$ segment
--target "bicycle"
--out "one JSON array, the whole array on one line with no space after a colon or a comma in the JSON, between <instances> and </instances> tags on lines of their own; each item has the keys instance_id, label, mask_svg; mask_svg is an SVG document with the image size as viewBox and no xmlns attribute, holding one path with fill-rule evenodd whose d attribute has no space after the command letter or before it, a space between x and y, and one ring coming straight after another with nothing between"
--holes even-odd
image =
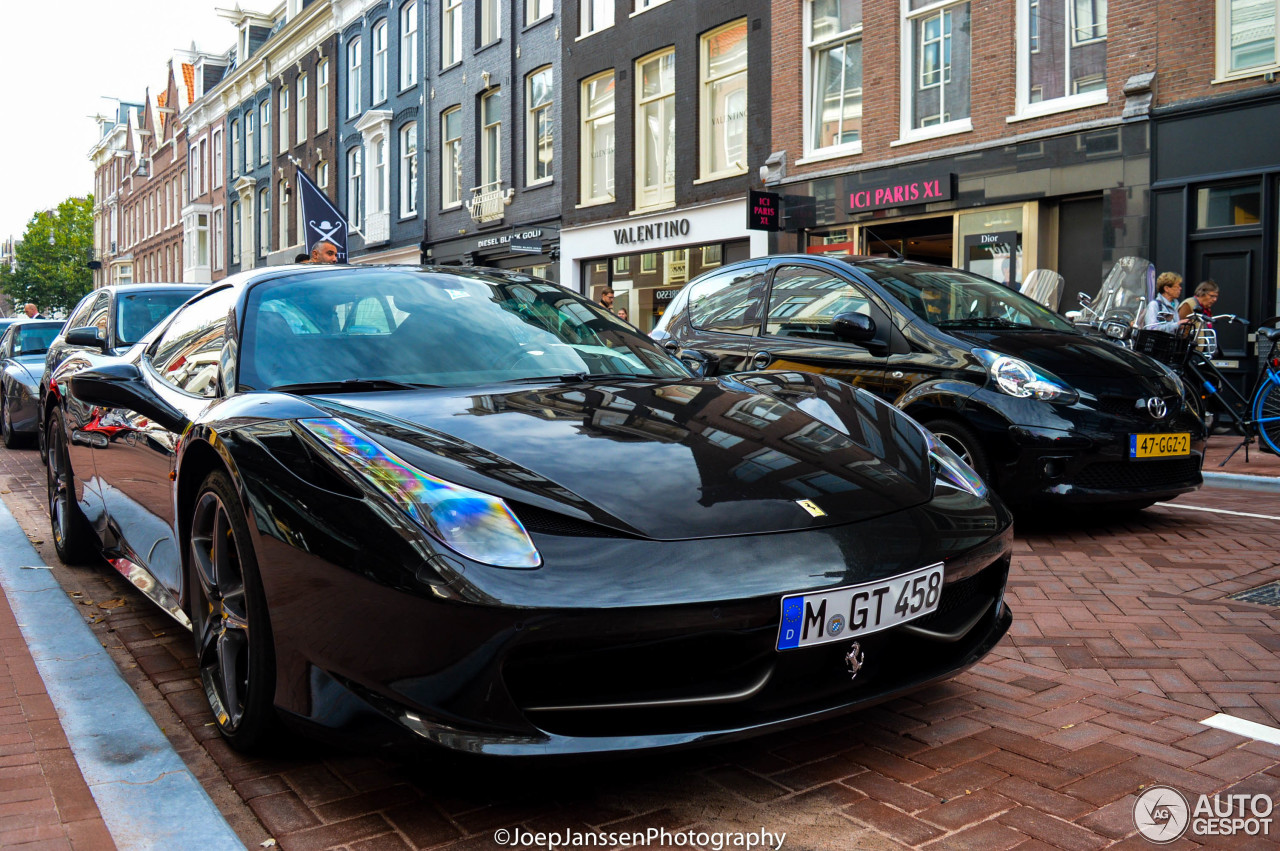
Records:
<instances>
[{"instance_id":1,"label":"bicycle","mask_svg":"<svg viewBox=\"0 0 1280 851\"><path fill-rule=\"evenodd\" d=\"M1237 390L1211 360L1217 349L1217 339L1212 323L1235 322L1247 325L1247 321L1233 314L1226 314L1209 319L1199 314L1193 314L1186 334L1173 335L1145 331L1139 333L1136 347L1180 370L1193 386L1203 392L1204 406L1200 414L1207 421L1211 400L1217 400L1219 410L1225 414L1243 439L1218 466L1225 466L1240 449L1244 448L1246 464L1249 459L1249 446L1257 439L1265 450L1280 455L1280 329L1259 327L1257 334L1271 343L1269 352L1260 364L1254 384L1248 397ZM1215 423L1219 412L1214 411ZM1171 342L1160 338L1173 338Z\"/></svg>"}]
</instances>

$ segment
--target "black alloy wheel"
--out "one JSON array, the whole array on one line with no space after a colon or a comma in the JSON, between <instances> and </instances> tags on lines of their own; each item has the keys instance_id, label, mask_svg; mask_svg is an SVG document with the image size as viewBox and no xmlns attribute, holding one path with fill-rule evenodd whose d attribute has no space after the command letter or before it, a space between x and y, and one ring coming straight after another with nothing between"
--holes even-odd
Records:
<instances>
[{"instance_id":1,"label":"black alloy wheel","mask_svg":"<svg viewBox=\"0 0 1280 851\"><path fill-rule=\"evenodd\" d=\"M48 448L47 473L47 499L53 540L58 557L66 564L84 564L92 562L99 553L94 532L77 503L74 472L71 466L63 431L61 414L55 411L49 418L46 444Z\"/></svg>"},{"instance_id":2,"label":"black alloy wheel","mask_svg":"<svg viewBox=\"0 0 1280 851\"><path fill-rule=\"evenodd\" d=\"M936 419L923 424L925 428L932 432L940 441L954 452L964 461L990 486L990 468L986 454L975 434L968 427L950 419Z\"/></svg>"},{"instance_id":3,"label":"black alloy wheel","mask_svg":"<svg viewBox=\"0 0 1280 851\"><path fill-rule=\"evenodd\" d=\"M275 664L269 619L248 528L231 482L222 471L213 471L203 481L193 508L189 546L189 598L198 665L205 694L220 732L236 750L254 751L272 735L276 722L274 706Z\"/></svg>"},{"instance_id":4,"label":"black alloy wheel","mask_svg":"<svg viewBox=\"0 0 1280 851\"><path fill-rule=\"evenodd\" d=\"M7 398L0 394L0 435L6 448L16 448L20 442L18 437L13 430Z\"/></svg>"}]
</instances>

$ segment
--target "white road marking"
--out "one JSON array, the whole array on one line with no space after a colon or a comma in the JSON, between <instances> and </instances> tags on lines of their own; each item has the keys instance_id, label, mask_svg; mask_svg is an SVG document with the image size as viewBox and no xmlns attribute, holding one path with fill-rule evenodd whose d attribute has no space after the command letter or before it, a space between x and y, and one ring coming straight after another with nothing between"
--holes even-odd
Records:
<instances>
[{"instance_id":1,"label":"white road marking","mask_svg":"<svg viewBox=\"0 0 1280 851\"><path fill-rule=\"evenodd\" d=\"M1219 729L1249 738L1280 746L1280 729L1222 713L1218 713L1202 721L1203 725Z\"/></svg>"},{"instance_id":2,"label":"white road marking","mask_svg":"<svg viewBox=\"0 0 1280 851\"><path fill-rule=\"evenodd\" d=\"M1178 509L1200 511L1261 519L1280 520L1280 516L1268 515L1242 512L1191 505L1158 502L1154 504L1161 507Z\"/></svg>"}]
</instances>

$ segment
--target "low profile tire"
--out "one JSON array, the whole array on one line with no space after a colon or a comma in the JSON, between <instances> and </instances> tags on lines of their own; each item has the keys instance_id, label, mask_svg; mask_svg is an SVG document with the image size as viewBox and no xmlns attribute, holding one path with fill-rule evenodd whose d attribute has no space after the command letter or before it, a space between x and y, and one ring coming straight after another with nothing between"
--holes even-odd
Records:
<instances>
[{"instance_id":1,"label":"low profile tire","mask_svg":"<svg viewBox=\"0 0 1280 851\"><path fill-rule=\"evenodd\" d=\"M922 424L944 444L958 455L990 486L990 466L985 452L976 435L968 427L950 419L937 419Z\"/></svg>"},{"instance_id":2,"label":"low profile tire","mask_svg":"<svg viewBox=\"0 0 1280 851\"><path fill-rule=\"evenodd\" d=\"M217 727L232 747L243 752L260 751L276 732L278 721L273 702L276 675L273 643L265 599L248 527L229 477L219 470L206 476L195 499L191 517L188 562L191 615L200 678Z\"/></svg>"},{"instance_id":3,"label":"low profile tire","mask_svg":"<svg viewBox=\"0 0 1280 851\"><path fill-rule=\"evenodd\" d=\"M4 446L11 449L17 447L21 441L18 435L14 432L10 416L10 410L7 403L7 399L0 395L0 438L2 438Z\"/></svg>"},{"instance_id":4,"label":"low profile tire","mask_svg":"<svg viewBox=\"0 0 1280 851\"><path fill-rule=\"evenodd\" d=\"M92 564L100 554L95 533L76 502L75 479L63 434L61 413L55 412L49 417L46 444L48 448L47 479L47 500L54 546L60 559L67 564Z\"/></svg>"}]
</instances>

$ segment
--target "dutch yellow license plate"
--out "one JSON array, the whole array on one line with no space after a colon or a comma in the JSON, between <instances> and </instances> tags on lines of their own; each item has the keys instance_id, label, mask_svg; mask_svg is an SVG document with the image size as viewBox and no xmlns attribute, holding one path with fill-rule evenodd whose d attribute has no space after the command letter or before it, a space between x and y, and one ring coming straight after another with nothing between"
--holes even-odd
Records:
<instances>
[{"instance_id":1,"label":"dutch yellow license plate","mask_svg":"<svg viewBox=\"0 0 1280 851\"><path fill-rule=\"evenodd\" d=\"M1178 456L1186 456L1190 454L1190 433L1168 433L1164 434L1130 434L1130 458L1139 459Z\"/></svg>"}]
</instances>

